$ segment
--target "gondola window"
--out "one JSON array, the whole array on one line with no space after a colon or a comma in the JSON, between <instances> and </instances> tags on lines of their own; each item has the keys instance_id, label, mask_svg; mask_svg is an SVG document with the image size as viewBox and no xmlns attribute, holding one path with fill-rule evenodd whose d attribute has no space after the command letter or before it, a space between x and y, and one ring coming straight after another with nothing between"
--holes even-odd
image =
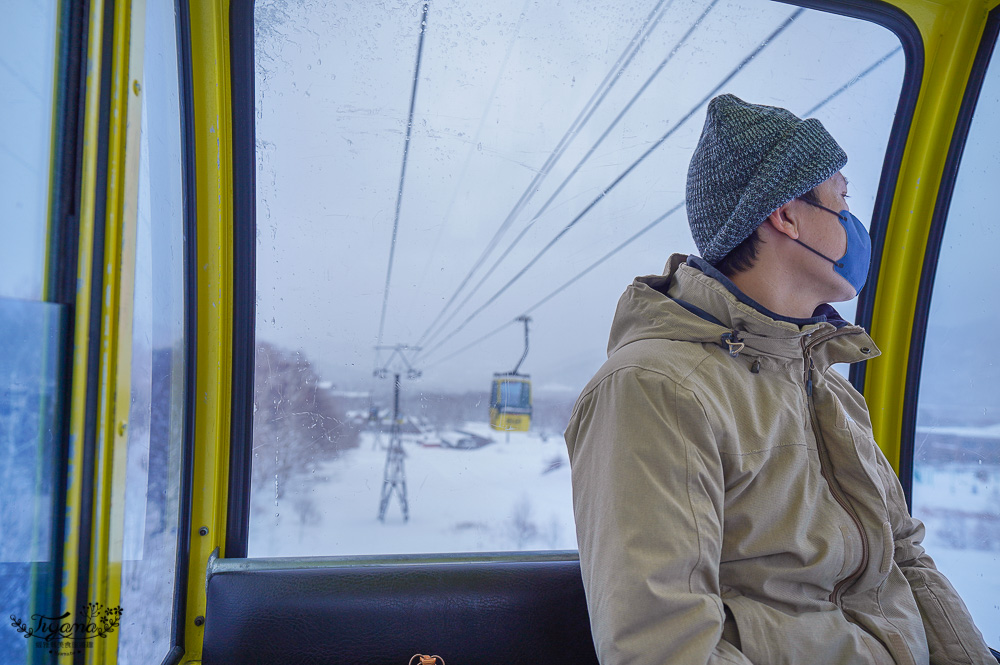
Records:
<instances>
[{"instance_id":1,"label":"gondola window","mask_svg":"<svg viewBox=\"0 0 1000 665\"><path fill-rule=\"evenodd\" d=\"M265 556L576 549L569 470L562 434L577 394L605 358L608 331L617 298L634 276L661 272L670 252L694 252L684 213L685 174L709 97L721 91L820 118L851 154L852 210L870 220L905 67L900 41L892 32L873 23L778 3L675 0L577 4L529 0L361 3L260 1L255 8L256 261L255 365L249 554ZM532 381L496 394L493 375L513 367L524 349L521 316L531 316L530 351L519 370ZM491 420L491 405L521 401L530 395L530 425Z\"/></svg>"},{"instance_id":2,"label":"gondola window","mask_svg":"<svg viewBox=\"0 0 1000 665\"><path fill-rule=\"evenodd\" d=\"M1000 267L995 257L1000 248L1000 232L996 224L994 185L1000 177L1000 154L995 150L1000 134L1000 60L995 50L979 97L960 165L945 226L931 299L920 380L913 465L913 514L927 525L926 544L936 563L958 589L990 647L1000 650L1000 577L995 572L1000 562L1000 391L1000 370L989 332L1000 325L995 289L1000 280Z\"/></svg>"}]
</instances>

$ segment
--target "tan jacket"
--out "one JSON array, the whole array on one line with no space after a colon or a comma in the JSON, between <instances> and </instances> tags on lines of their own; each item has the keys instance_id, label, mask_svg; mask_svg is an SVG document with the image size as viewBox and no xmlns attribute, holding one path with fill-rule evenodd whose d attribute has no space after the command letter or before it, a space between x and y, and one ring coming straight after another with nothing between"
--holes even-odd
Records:
<instances>
[{"instance_id":1,"label":"tan jacket","mask_svg":"<svg viewBox=\"0 0 1000 665\"><path fill-rule=\"evenodd\" d=\"M611 332L608 360L579 397L565 435L572 466L573 496L581 563L595 641L602 664L754 663L758 664L869 663L996 663L956 592L920 546L924 525L909 516L898 480L874 441L865 401L831 365L876 357L879 353L862 327L821 321L805 324L777 320L750 301L743 302L724 283L675 255L668 264L667 275L637 278L621 298Z\"/></svg>"}]
</instances>

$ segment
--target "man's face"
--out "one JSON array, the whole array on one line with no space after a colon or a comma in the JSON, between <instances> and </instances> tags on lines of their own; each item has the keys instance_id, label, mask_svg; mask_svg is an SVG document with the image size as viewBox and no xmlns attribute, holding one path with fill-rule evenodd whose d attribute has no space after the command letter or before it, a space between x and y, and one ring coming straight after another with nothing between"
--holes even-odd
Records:
<instances>
[{"instance_id":1,"label":"man's face","mask_svg":"<svg viewBox=\"0 0 1000 665\"><path fill-rule=\"evenodd\" d=\"M827 211L802 201L796 201L796 212L800 222L800 240L831 259L838 260L845 255L847 248L847 233L836 216ZM804 252L801 257L803 269L814 276L828 294L826 300L835 302L849 300L857 294L844 277L834 271L831 263L809 252ZM847 203L848 181L839 171L815 188L816 192L823 206L837 212L850 209Z\"/></svg>"}]
</instances>

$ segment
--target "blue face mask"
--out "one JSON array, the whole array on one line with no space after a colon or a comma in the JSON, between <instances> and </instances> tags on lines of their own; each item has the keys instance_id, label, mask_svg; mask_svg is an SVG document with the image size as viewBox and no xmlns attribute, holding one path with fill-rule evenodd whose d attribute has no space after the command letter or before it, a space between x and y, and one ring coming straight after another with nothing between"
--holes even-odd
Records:
<instances>
[{"instance_id":1,"label":"blue face mask","mask_svg":"<svg viewBox=\"0 0 1000 665\"><path fill-rule=\"evenodd\" d=\"M833 264L835 272L844 277L858 294L866 282L871 260L871 242L869 234L860 220L847 210L842 210L840 213L802 198L805 202L829 212L837 216L847 235L847 245L845 254L838 260L831 259L800 240L795 239L799 244Z\"/></svg>"}]
</instances>

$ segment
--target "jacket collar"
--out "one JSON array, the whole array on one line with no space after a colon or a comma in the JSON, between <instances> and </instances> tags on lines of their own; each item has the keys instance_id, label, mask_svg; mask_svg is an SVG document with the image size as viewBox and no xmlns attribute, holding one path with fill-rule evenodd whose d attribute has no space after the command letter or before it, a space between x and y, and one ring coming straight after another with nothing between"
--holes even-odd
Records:
<instances>
[{"instance_id":1,"label":"jacket collar","mask_svg":"<svg viewBox=\"0 0 1000 665\"><path fill-rule=\"evenodd\" d=\"M815 316L808 319L792 319L771 312L744 294L727 278L701 258L675 254L668 261L664 275L637 278L620 302L608 351L640 338L659 337L714 343L724 349L758 357L765 356L786 360L801 358L807 350L821 371L831 364L839 362L855 362L877 356L879 352L866 332L861 327L846 323L829 304L818 309ZM723 337L744 345L731 347Z\"/></svg>"},{"instance_id":2,"label":"jacket collar","mask_svg":"<svg viewBox=\"0 0 1000 665\"><path fill-rule=\"evenodd\" d=\"M689 255L685 261L686 265L694 267L720 283L740 302L752 308L772 320L792 323L800 327L828 321L838 328L848 324L833 307L828 304L821 305L814 312L812 317L806 318L787 317L773 312L751 298L743 292L726 276L720 271L702 258L694 255Z\"/></svg>"}]
</instances>

